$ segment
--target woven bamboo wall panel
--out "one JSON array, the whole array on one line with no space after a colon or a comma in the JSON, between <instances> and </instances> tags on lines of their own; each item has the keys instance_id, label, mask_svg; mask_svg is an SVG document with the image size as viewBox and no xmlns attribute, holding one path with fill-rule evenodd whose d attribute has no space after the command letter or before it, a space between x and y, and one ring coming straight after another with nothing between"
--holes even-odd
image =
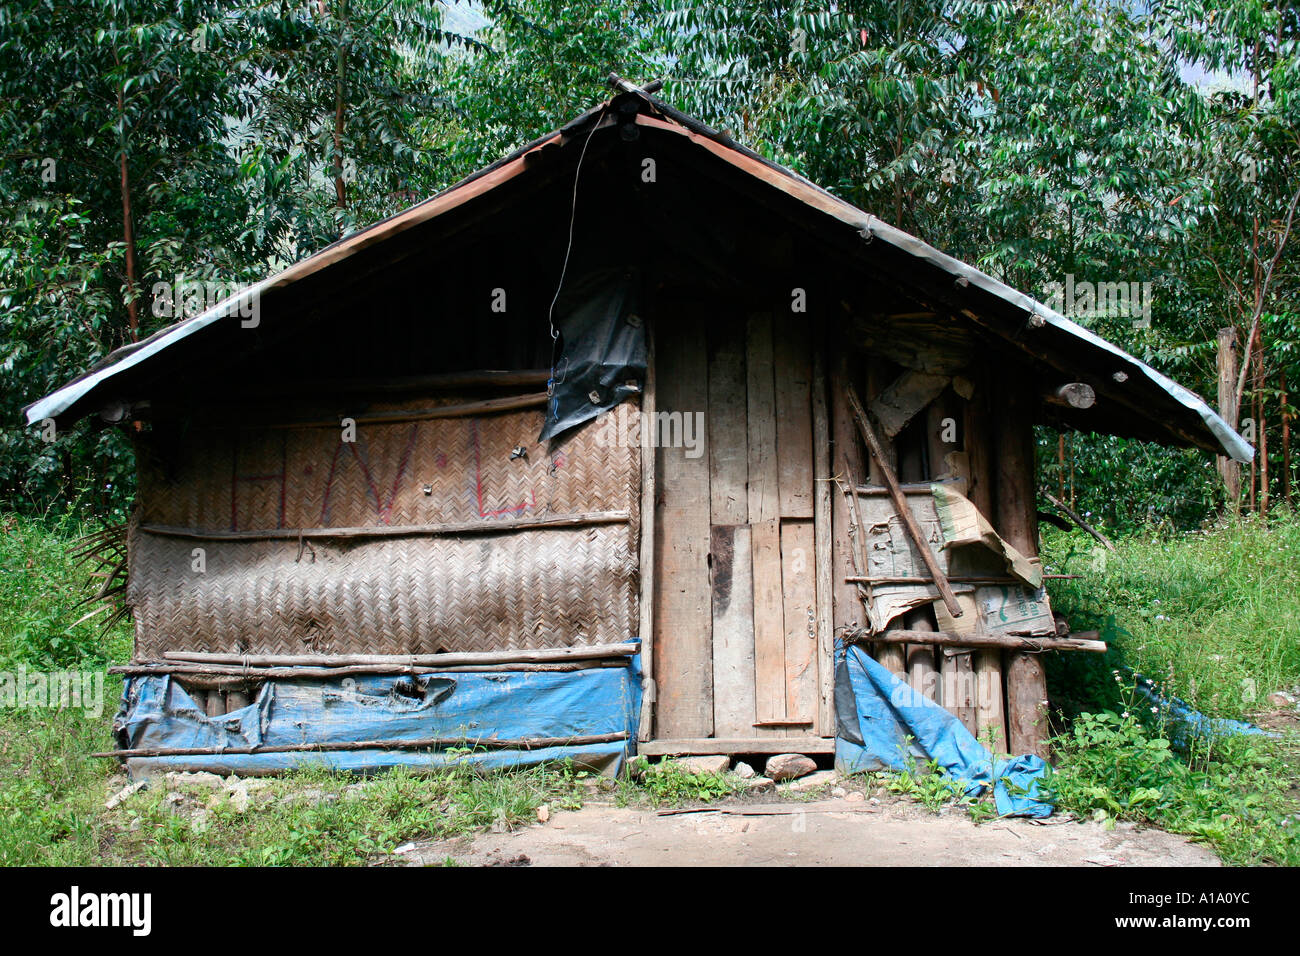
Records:
<instances>
[{"instance_id":1,"label":"woven bamboo wall panel","mask_svg":"<svg viewBox=\"0 0 1300 956\"><path fill-rule=\"evenodd\" d=\"M625 641L636 634L640 472L639 415L624 414L624 433L611 442L611 429L593 421L550 443L538 443L543 409L534 408L491 415L385 423L357 422L355 441L345 441L338 427L197 428L156 434L141 442L138 507L131 528L128 598L135 612L137 658L152 659L179 649L258 653L427 653L563 646ZM594 512L623 512L631 520L578 528L534 528L449 536L309 538L300 556L295 530L461 525L479 526ZM368 411L422 409L461 401L444 397L373 406ZM278 532L276 539L220 539L226 533ZM198 538L150 533L150 525L187 530ZM192 570L194 548L204 549L205 572Z\"/></svg>"},{"instance_id":2,"label":"woven bamboo wall panel","mask_svg":"<svg viewBox=\"0 0 1300 956\"><path fill-rule=\"evenodd\" d=\"M133 526L130 535L130 576L128 598L134 608L137 659L158 659L168 649L253 653L426 653L551 647L623 642L636 633L636 545L627 523L572 529L533 529L520 533L456 538L392 538L357 541L310 541L299 559L297 541L199 541L155 535ZM205 572L194 571L192 551L203 547Z\"/></svg>"},{"instance_id":3,"label":"woven bamboo wall panel","mask_svg":"<svg viewBox=\"0 0 1300 956\"><path fill-rule=\"evenodd\" d=\"M544 415L540 408L486 416L391 423L358 423L354 441L345 441L340 427L195 429L165 450L142 447L139 486L141 522L207 531L422 525L598 511L634 511L639 485L639 416L628 415L627 443L610 444L600 422L592 422L549 444L537 442ZM425 399L382 407L427 408L439 403ZM510 458L517 446L526 450L526 457Z\"/></svg>"}]
</instances>

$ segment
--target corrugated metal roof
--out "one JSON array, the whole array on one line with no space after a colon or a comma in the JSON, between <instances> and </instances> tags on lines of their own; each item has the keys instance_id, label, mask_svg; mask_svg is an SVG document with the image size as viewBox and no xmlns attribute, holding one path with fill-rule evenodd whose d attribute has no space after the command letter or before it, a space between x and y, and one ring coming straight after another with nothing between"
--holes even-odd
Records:
<instances>
[{"instance_id":1,"label":"corrugated metal roof","mask_svg":"<svg viewBox=\"0 0 1300 956\"><path fill-rule=\"evenodd\" d=\"M864 241L882 241L924 265L998 299L1008 307L1041 318L1043 327L1077 345L1104 353L1128 375L1139 376L1191 416L1207 440L1238 461L1250 461L1255 451L1207 403L1154 369L1038 301L840 199L801 176L774 163L655 98L639 91L623 94L584 113L559 130L542 137L434 197L345 238L309 258L190 319L174 324L143 341L110 354L99 366L25 409L28 423L61 416L76 408L84 415L87 402L120 373L153 359L172 345L232 315L242 301L291 284L409 228L428 221L492 189L523 172L529 154L553 143L569 143L592 122L611 123L607 108L631 100L639 103L640 114L634 119L639 125L681 135L721 160L843 224L853 227Z\"/></svg>"}]
</instances>

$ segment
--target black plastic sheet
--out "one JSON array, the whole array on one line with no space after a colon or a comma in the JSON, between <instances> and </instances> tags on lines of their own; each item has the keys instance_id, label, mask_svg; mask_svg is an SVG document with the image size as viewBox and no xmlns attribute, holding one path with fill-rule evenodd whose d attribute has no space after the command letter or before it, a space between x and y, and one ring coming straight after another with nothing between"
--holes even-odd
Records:
<instances>
[{"instance_id":1,"label":"black plastic sheet","mask_svg":"<svg viewBox=\"0 0 1300 956\"><path fill-rule=\"evenodd\" d=\"M643 390L647 361L644 321L636 310L637 278L623 271L596 274L577 284L565 297L566 307L555 323L561 335L550 383L546 419L539 440L548 440L611 409Z\"/></svg>"}]
</instances>

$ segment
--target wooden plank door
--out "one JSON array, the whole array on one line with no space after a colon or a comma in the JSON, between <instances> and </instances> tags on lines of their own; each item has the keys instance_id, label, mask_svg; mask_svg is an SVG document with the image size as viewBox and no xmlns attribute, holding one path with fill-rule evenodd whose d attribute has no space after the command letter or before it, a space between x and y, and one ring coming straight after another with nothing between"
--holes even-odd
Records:
<instances>
[{"instance_id":1,"label":"wooden plank door","mask_svg":"<svg viewBox=\"0 0 1300 956\"><path fill-rule=\"evenodd\" d=\"M660 447L656 511L655 668L657 693L655 739L771 740L832 735L828 712L830 668L821 660L817 590L817 542L814 527L813 367L811 335L803 317L759 313L746 316L712 316L706 322L663 322L656 356L659 415L703 413L707 453L690 460L682 449Z\"/></svg>"}]
</instances>

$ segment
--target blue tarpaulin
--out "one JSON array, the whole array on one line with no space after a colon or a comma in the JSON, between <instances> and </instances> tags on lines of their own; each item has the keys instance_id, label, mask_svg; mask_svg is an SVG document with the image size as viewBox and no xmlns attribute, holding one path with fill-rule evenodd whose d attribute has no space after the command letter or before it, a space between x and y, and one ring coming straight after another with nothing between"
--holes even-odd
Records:
<instances>
[{"instance_id":1,"label":"blue tarpaulin","mask_svg":"<svg viewBox=\"0 0 1300 956\"><path fill-rule=\"evenodd\" d=\"M838 645L837 649L835 697L837 715L836 768L845 773L888 770L901 771L932 760L950 776L967 784L966 793L977 794L992 784L998 814L1005 816L1047 817L1053 811L1050 804L1038 798L1038 787L1048 767L1038 756L1025 755L999 760L970 733L954 715L914 690L869 656L862 647Z\"/></svg>"},{"instance_id":2,"label":"blue tarpaulin","mask_svg":"<svg viewBox=\"0 0 1300 956\"><path fill-rule=\"evenodd\" d=\"M1153 681L1125 667L1134 680L1136 693L1158 712L1157 717L1167 727L1170 740L1176 747L1184 748L1196 739L1211 740L1215 738L1239 735L1253 735L1276 736L1251 723L1229 718L1212 718L1198 711L1179 698L1160 694Z\"/></svg>"},{"instance_id":3,"label":"blue tarpaulin","mask_svg":"<svg viewBox=\"0 0 1300 956\"><path fill-rule=\"evenodd\" d=\"M219 773L258 774L315 765L337 770L373 771L396 766L435 766L454 761L484 767L520 766L567 758L590 769L617 774L635 742L641 699L640 659L634 656L623 666L603 666L571 671L529 671L460 672L416 675L363 675L334 679L267 680L248 707L209 718L172 675L139 675L128 679L113 730L122 749L224 749L363 741L455 740L463 745L439 749L386 749L129 757L128 770L135 776L159 770L204 770ZM477 749L475 741L596 737L624 733L626 739L530 749Z\"/></svg>"}]
</instances>

